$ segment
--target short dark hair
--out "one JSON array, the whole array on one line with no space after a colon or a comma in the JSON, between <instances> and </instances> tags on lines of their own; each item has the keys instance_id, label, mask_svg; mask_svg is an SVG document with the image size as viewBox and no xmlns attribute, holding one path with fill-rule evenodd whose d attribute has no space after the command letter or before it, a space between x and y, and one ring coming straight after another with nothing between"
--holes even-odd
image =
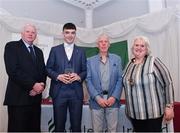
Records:
<instances>
[{"instance_id":1,"label":"short dark hair","mask_svg":"<svg viewBox=\"0 0 180 133\"><path fill-rule=\"evenodd\" d=\"M66 23L65 25L64 23L63 30L64 31L66 29L75 29L76 31L76 27L75 24L71 23Z\"/></svg>"}]
</instances>

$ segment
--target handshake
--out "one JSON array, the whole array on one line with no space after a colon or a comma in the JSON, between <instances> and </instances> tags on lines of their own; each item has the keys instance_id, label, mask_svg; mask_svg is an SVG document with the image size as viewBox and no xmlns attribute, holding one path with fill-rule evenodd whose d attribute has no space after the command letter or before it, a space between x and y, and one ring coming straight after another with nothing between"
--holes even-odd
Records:
<instances>
[{"instance_id":1,"label":"handshake","mask_svg":"<svg viewBox=\"0 0 180 133\"><path fill-rule=\"evenodd\" d=\"M63 74L59 74L57 78L57 80L58 80L66 84L69 84L75 81L81 81L81 79L79 75L75 73L67 73Z\"/></svg>"},{"instance_id":2,"label":"handshake","mask_svg":"<svg viewBox=\"0 0 180 133\"><path fill-rule=\"evenodd\" d=\"M38 83L35 83L32 89L29 93L30 96L35 96L42 93L43 92L45 88L45 84L42 82Z\"/></svg>"}]
</instances>

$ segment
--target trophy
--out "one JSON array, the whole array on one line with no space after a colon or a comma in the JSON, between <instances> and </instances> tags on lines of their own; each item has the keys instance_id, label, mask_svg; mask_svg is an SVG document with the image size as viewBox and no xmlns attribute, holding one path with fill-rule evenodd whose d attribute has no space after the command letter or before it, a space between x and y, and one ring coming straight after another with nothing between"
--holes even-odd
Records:
<instances>
[{"instance_id":1,"label":"trophy","mask_svg":"<svg viewBox=\"0 0 180 133\"><path fill-rule=\"evenodd\" d=\"M70 74L74 72L73 68L65 68L64 73L66 74Z\"/></svg>"},{"instance_id":2,"label":"trophy","mask_svg":"<svg viewBox=\"0 0 180 133\"><path fill-rule=\"evenodd\" d=\"M68 75L66 77L69 81L69 83L67 84L71 83L71 77L72 79L71 73L75 72L74 71L74 69L70 67L66 67L68 68L65 68L64 73Z\"/></svg>"}]
</instances>

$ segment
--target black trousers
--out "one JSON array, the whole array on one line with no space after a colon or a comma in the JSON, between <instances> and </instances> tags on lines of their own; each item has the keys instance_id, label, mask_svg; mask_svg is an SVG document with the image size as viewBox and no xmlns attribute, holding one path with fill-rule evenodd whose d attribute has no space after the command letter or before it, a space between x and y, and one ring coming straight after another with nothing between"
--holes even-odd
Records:
<instances>
[{"instance_id":1,"label":"black trousers","mask_svg":"<svg viewBox=\"0 0 180 133\"><path fill-rule=\"evenodd\" d=\"M163 115L162 117L154 119L140 120L130 118L131 121L135 132L162 132L162 123Z\"/></svg>"},{"instance_id":2,"label":"black trousers","mask_svg":"<svg viewBox=\"0 0 180 133\"><path fill-rule=\"evenodd\" d=\"M41 106L39 105L33 105L29 106L8 106L8 132L40 132L40 127L41 111Z\"/></svg>"}]
</instances>

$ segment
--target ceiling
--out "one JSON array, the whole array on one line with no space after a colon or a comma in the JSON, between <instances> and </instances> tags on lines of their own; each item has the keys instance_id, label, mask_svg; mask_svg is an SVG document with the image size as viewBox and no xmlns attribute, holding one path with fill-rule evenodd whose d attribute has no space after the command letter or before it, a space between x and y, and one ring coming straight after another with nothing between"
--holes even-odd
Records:
<instances>
[{"instance_id":1,"label":"ceiling","mask_svg":"<svg viewBox=\"0 0 180 133\"><path fill-rule=\"evenodd\" d=\"M98 7L112 0L63 0L63 1L73 5L81 8L87 10L92 10L97 7Z\"/></svg>"},{"instance_id":2,"label":"ceiling","mask_svg":"<svg viewBox=\"0 0 180 133\"><path fill-rule=\"evenodd\" d=\"M158 2L156 1L162 1L160 0L0 0L0 14L11 15L15 16L20 17L30 18L42 21L46 21L56 23L63 24L67 22L72 22L76 24L77 26L81 27L85 27L87 28L86 22L89 22L88 18L90 18L91 24L93 28L95 28L108 25L118 21L129 19L129 18L141 16L145 14L149 13L149 1L153 1L151 2L156 6ZM166 5L175 6L178 2L180 5L180 0L161 0L166 2ZM93 11L89 13L88 11Z\"/></svg>"}]
</instances>

